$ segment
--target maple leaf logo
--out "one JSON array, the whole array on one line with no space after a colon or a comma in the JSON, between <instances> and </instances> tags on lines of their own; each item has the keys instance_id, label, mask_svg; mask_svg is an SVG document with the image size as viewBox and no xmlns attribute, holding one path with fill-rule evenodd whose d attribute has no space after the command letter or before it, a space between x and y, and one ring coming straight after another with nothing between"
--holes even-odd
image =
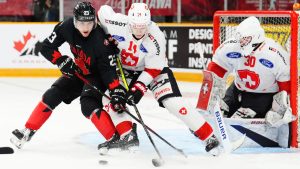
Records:
<instances>
[{"instance_id":1,"label":"maple leaf logo","mask_svg":"<svg viewBox=\"0 0 300 169\"><path fill-rule=\"evenodd\" d=\"M14 47L17 51L21 52L23 48L24 48L28 41L29 40L33 37L34 39L34 37L30 32L29 30L27 34L27 35L24 36L23 34L23 42L19 41L14 41Z\"/></svg>"}]
</instances>

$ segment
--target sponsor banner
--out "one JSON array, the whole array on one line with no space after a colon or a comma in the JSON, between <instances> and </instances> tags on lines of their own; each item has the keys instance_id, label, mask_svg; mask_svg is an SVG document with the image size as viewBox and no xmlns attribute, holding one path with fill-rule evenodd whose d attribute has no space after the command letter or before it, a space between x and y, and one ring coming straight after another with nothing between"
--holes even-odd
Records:
<instances>
[{"instance_id":1,"label":"sponsor banner","mask_svg":"<svg viewBox=\"0 0 300 169\"><path fill-rule=\"evenodd\" d=\"M40 50L41 46L41 42L49 35L50 35L55 25L56 24L0 24L0 35L1 39L0 46L0 51L2 51L0 55L0 68L57 68L53 65L41 55ZM71 54L67 44L63 44L60 48L62 54L70 55Z\"/></svg>"},{"instance_id":2,"label":"sponsor banner","mask_svg":"<svg viewBox=\"0 0 300 169\"><path fill-rule=\"evenodd\" d=\"M211 59L213 51L213 47L212 43L213 33L211 26L196 26L190 25L188 26L160 26L160 30L161 29L165 35L167 42L167 55L169 66L175 68L186 68L199 69L203 69L203 64L207 66ZM204 63L202 59L199 54L199 50L204 52Z\"/></svg>"},{"instance_id":3,"label":"sponsor banner","mask_svg":"<svg viewBox=\"0 0 300 169\"><path fill-rule=\"evenodd\" d=\"M126 11L126 15L132 3L135 3L142 2L147 4L151 11L152 16L172 16L177 15L177 0L125 0L125 5ZM115 12L120 13L121 13L121 6L122 8L121 0L90 0L90 1L93 5L95 7L96 11L98 11L101 5L108 5L112 7ZM64 15L67 16L72 16L73 9L76 4L76 1L72 0L65 0L64 3Z\"/></svg>"},{"instance_id":4,"label":"sponsor banner","mask_svg":"<svg viewBox=\"0 0 300 169\"><path fill-rule=\"evenodd\" d=\"M262 10L290 10L294 9L292 7L295 2L295 0L263 0L262 3ZM242 10L259 10L259 7L260 1L252 0L235 0L236 5L233 10L235 9ZM232 4L232 2L229 3ZM230 9L231 11L231 8Z\"/></svg>"},{"instance_id":5,"label":"sponsor banner","mask_svg":"<svg viewBox=\"0 0 300 169\"><path fill-rule=\"evenodd\" d=\"M1 0L0 3L0 15L4 15L13 16L13 15L20 16L32 15L33 13L32 8L32 4L33 0Z\"/></svg>"}]
</instances>

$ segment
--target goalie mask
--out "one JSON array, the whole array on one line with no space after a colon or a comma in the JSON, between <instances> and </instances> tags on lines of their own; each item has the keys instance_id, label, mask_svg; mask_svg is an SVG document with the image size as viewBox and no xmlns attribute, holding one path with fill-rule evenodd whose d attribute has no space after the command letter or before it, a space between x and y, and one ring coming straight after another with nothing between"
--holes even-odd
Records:
<instances>
[{"instance_id":1,"label":"goalie mask","mask_svg":"<svg viewBox=\"0 0 300 169\"><path fill-rule=\"evenodd\" d=\"M91 3L89 2L79 2L75 7L73 11L74 17L74 25L78 30L81 34L83 37L87 37L95 26L96 26L96 19L95 10Z\"/></svg>"},{"instance_id":2,"label":"goalie mask","mask_svg":"<svg viewBox=\"0 0 300 169\"><path fill-rule=\"evenodd\" d=\"M138 39L142 38L147 32L148 31L148 27L151 23L151 16L150 11L148 7L145 3L133 3L130 8L128 12L128 21L129 27L133 35Z\"/></svg>"},{"instance_id":3,"label":"goalie mask","mask_svg":"<svg viewBox=\"0 0 300 169\"><path fill-rule=\"evenodd\" d=\"M241 53L245 56L250 55L253 50L260 44L265 40L265 34L264 30L261 26L259 21L256 17L252 16L250 17L249 17L240 23L236 28L236 32L235 39L240 43L241 49Z\"/></svg>"}]
</instances>

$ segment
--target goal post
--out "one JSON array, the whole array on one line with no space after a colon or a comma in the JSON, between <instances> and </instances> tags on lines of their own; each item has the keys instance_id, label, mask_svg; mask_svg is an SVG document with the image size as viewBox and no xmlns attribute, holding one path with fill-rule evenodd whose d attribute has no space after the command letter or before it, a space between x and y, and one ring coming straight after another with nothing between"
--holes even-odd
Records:
<instances>
[{"instance_id":1,"label":"goal post","mask_svg":"<svg viewBox=\"0 0 300 169\"><path fill-rule=\"evenodd\" d=\"M253 16L257 17L260 21L262 26L265 31L267 37L271 38L278 42L287 50L290 55L290 67L291 85L290 102L293 114L298 117L298 58L300 58L299 41L300 40L299 35L300 28L299 25L299 16L296 12L292 11L218 11L214 14L213 23L213 50L215 51L219 45L229 38L233 36L235 32L235 28L238 24L249 16ZM290 143L291 147L298 147L298 143L297 139L298 135L297 128L298 130L298 119L291 123L291 134Z\"/></svg>"}]
</instances>

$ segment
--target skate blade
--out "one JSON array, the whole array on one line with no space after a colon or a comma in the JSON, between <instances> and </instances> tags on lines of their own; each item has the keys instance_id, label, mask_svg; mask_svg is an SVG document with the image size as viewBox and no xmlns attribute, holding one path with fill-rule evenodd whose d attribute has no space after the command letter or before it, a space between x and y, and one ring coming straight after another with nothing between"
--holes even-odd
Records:
<instances>
[{"instance_id":1,"label":"skate blade","mask_svg":"<svg viewBox=\"0 0 300 169\"><path fill-rule=\"evenodd\" d=\"M126 149L126 151L128 151L130 153L135 153L139 152L140 148L139 150L139 146L132 146Z\"/></svg>"},{"instance_id":2,"label":"skate blade","mask_svg":"<svg viewBox=\"0 0 300 169\"><path fill-rule=\"evenodd\" d=\"M105 148L101 148L98 150L100 155L103 156L103 155L107 155L108 151L108 148L104 147Z\"/></svg>"},{"instance_id":3,"label":"skate blade","mask_svg":"<svg viewBox=\"0 0 300 169\"><path fill-rule=\"evenodd\" d=\"M19 138L13 137L11 139L10 137L10 142L16 147L19 149L21 149L23 146L25 142L18 139Z\"/></svg>"},{"instance_id":4,"label":"skate blade","mask_svg":"<svg viewBox=\"0 0 300 169\"><path fill-rule=\"evenodd\" d=\"M221 151L220 146L218 146L214 148L209 151L208 153L213 156L218 156L222 153L222 149Z\"/></svg>"}]
</instances>

